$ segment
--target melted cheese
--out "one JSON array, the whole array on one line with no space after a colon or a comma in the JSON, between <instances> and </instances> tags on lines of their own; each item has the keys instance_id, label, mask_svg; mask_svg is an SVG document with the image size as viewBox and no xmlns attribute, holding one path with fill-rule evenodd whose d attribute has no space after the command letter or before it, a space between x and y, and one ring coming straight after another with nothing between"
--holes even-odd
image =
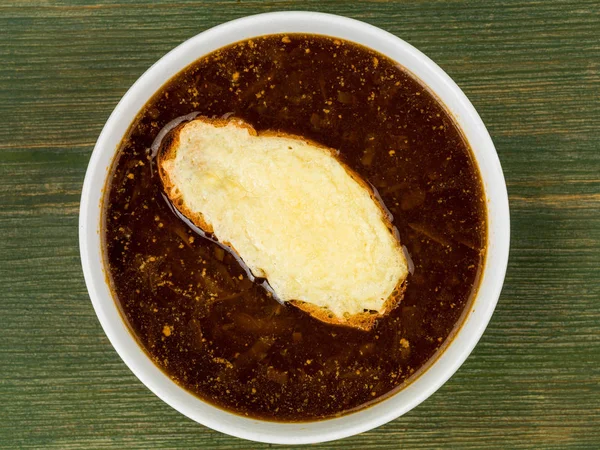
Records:
<instances>
[{"instance_id":1,"label":"melted cheese","mask_svg":"<svg viewBox=\"0 0 600 450\"><path fill-rule=\"evenodd\" d=\"M385 302L395 289L407 276L407 265L400 244L386 224L384 214L369 190L354 179L343 165L328 150L294 137L267 135L256 136L245 127L232 121L221 127L201 120L188 122L180 131L174 158L163 161L163 167L186 208L193 213L201 213L218 239L231 245L255 276L266 278L278 297L284 301L299 300L327 309L339 317L360 313L364 310L382 311Z\"/></svg>"}]
</instances>

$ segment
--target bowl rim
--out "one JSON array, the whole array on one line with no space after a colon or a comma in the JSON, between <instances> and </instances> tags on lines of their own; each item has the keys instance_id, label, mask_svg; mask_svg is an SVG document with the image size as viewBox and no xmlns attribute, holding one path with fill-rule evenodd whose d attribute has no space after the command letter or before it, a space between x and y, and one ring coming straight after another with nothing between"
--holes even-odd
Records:
<instances>
[{"instance_id":1,"label":"bowl rim","mask_svg":"<svg viewBox=\"0 0 600 450\"><path fill-rule=\"evenodd\" d=\"M209 29L185 41L157 61L132 85L113 110L96 142L86 173L81 196L79 223L79 244L84 277L95 312L110 342L128 367L152 392L172 407L193 420L215 430L237 437L260 442L282 444L302 444L324 442L355 435L382 425L411 410L439 389L462 365L481 337L493 313L501 291L508 261L510 230L508 198L505 181L495 147L478 113L462 91L444 71L420 51L394 35L367 23L337 15L302 11L287 11L253 15L230 21ZM211 51L247 38L286 32L326 35L355 42L379 52L403 65L432 90L454 116L471 146L483 180L488 210L488 247L480 286L471 308L454 338L433 364L405 388L374 405L340 417L314 422L286 423L272 422L249 418L228 412L201 400L177 385L154 365L138 344L121 317L107 283L101 246L100 226L103 192L118 145L139 110L165 82L189 64Z\"/></svg>"}]
</instances>

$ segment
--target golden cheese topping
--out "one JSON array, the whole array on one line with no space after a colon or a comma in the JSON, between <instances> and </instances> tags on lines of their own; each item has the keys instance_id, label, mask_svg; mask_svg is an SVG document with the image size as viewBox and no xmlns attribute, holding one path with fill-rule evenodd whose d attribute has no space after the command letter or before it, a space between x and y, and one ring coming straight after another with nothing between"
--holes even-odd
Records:
<instances>
[{"instance_id":1,"label":"golden cheese topping","mask_svg":"<svg viewBox=\"0 0 600 450\"><path fill-rule=\"evenodd\" d=\"M167 179L166 186L171 199L177 198L180 210L191 218L200 217L198 225L213 232L220 241L227 244L238 254L255 276L265 278L281 301L299 300L329 311L339 318L355 315L367 310L384 313L386 301L407 276L407 264L400 243L394 234L383 209L367 185L337 159L333 151L297 137L271 133L258 135L250 126L238 120L216 121L198 119L181 126L161 162L161 168Z\"/></svg>"}]
</instances>

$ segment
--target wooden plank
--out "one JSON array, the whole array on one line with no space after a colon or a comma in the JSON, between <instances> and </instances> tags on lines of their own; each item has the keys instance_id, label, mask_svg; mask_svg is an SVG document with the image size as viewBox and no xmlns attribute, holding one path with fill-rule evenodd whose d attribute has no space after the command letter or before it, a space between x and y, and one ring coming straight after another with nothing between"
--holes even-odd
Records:
<instances>
[{"instance_id":1,"label":"wooden plank","mask_svg":"<svg viewBox=\"0 0 600 450\"><path fill-rule=\"evenodd\" d=\"M77 214L81 185L92 146L112 108L137 77L162 55L185 39L216 24L245 15L275 10L310 9L346 15L377 25L411 42L439 63L465 91L482 116L496 144L505 171L511 202L512 241L510 266L500 304L479 346L461 369L438 393L408 414L376 430L339 442L316 446L327 450L351 445L358 448L600 448L600 101L600 7L597 0L540 1L354 1L155 1L84 1L6 0L0 6L0 306L4 332L0 344L0 448L266 448L214 432L187 419L154 397L125 367L102 332L88 298L80 268L77 239Z\"/></svg>"}]
</instances>

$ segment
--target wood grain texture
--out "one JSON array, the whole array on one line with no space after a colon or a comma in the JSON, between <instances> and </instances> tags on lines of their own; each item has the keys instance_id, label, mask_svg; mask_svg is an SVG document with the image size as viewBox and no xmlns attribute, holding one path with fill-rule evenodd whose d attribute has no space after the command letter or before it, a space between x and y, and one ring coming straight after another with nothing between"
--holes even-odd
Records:
<instances>
[{"instance_id":1,"label":"wood grain texture","mask_svg":"<svg viewBox=\"0 0 600 450\"><path fill-rule=\"evenodd\" d=\"M598 1L352 1L167 1L84 1L4 0L0 5L0 309L4 329L0 343L0 448L266 448L214 432L189 420L162 403L131 374L107 341L91 307L80 268L77 239L77 215L80 191L87 162L102 125L124 92L154 61L183 40L214 25L249 14L277 10L306 9L342 14L375 24L407 40L438 62L459 84L481 114L497 146L509 188L512 219L511 257L505 287L494 317L478 347L456 375L435 395L406 415L374 431L317 448L516 448L600 448L600 6Z\"/></svg>"}]
</instances>

